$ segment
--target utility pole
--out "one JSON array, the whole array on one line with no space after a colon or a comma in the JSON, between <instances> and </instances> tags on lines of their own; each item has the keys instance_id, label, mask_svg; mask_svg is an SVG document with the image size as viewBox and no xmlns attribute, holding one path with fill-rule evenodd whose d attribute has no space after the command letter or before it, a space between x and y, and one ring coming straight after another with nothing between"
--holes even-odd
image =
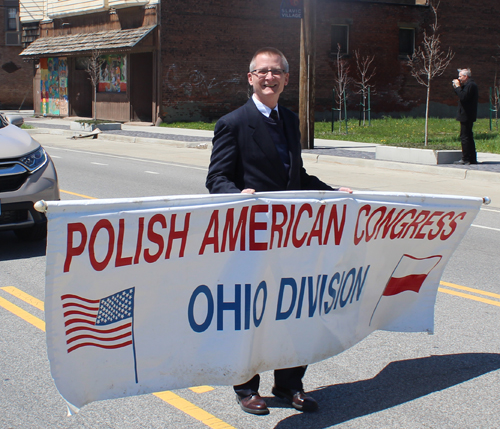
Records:
<instances>
[{"instance_id":1,"label":"utility pole","mask_svg":"<svg viewBox=\"0 0 500 429\"><path fill-rule=\"evenodd\" d=\"M304 12L301 22L300 59L299 98L299 114L301 138L301 145L303 149L310 149L314 148L314 127L315 105L315 73L316 51L316 0L303 0Z\"/></svg>"}]
</instances>

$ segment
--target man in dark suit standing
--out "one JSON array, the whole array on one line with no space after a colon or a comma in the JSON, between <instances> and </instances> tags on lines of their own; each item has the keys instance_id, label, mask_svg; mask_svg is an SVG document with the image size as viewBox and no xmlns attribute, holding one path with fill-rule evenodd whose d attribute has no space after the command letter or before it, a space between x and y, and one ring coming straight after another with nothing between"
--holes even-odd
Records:
<instances>
[{"instance_id":1,"label":"man in dark suit standing","mask_svg":"<svg viewBox=\"0 0 500 429\"><path fill-rule=\"evenodd\" d=\"M472 131L473 125L477 118L478 94L478 87L471 77L471 69L459 69L459 78L453 80L454 89L459 99L458 106L457 121L460 121L461 127L460 136L462 147L462 159L454 163L464 165L477 164L477 155Z\"/></svg>"},{"instance_id":2,"label":"man in dark suit standing","mask_svg":"<svg viewBox=\"0 0 500 429\"><path fill-rule=\"evenodd\" d=\"M308 175L303 167L301 155L299 124L297 116L289 110L277 105L280 95L289 80L289 67L285 56L276 48L263 48L256 52L250 64L248 75L248 82L253 88L253 96L245 105L223 117L217 122L214 132L213 147L206 185L211 193L251 193L269 191L298 190L336 190L352 192L349 188L334 189L314 176ZM317 402L310 396L304 393L302 380L307 366L274 370L275 383L272 391L274 395L287 401L299 411L315 411L318 407ZM258 393L260 378L258 374L242 385L234 386L238 403L244 411L254 414L268 414L269 410L263 398Z\"/></svg>"}]
</instances>

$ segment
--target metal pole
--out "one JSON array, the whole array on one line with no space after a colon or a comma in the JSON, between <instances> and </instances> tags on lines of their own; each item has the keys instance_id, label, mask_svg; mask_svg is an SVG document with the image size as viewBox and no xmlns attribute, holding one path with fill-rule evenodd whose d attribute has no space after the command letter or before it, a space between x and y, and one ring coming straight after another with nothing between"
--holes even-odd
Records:
<instances>
[{"instance_id":1,"label":"metal pole","mask_svg":"<svg viewBox=\"0 0 500 429\"><path fill-rule=\"evenodd\" d=\"M346 98L345 93L345 89L343 93L344 103L344 118L345 122L346 134L348 134L347 116Z\"/></svg>"},{"instance_id":2,"label":"metal pole","mask_svg":"<svg viewBox=\"0 0 500 429\"><path fill-rule=\"evenodd\" d=\"M332 112L332 122L331 131L333 134L334 130L334 121L335 103L335 89L333 89L333 95Z\"/></svg>"},{"instance_id":3,"label":"metal pole","mask_svg":"<svg viewBox=\"0 0 500 429\"><path fill-rule=\"evenodd\" d=\"M368 114L369 122L369 126L371 126L371 111L370 94L370 87L368 87Z\"/></svg>"},{"instance_id":4,"label":"metal pole","mask_svg":"<svg viewBox=\"0 0 500 429\"><path fill-rule=\"evenodd\" d=\"M312 149L314 146L314 134L315 78L315 43L316 21L316 0L304 0L304 13L301 22L300 61L299 92L299 115L301 139L301 145L303 149Z\"/></svg>"},{"instance_id":5,"label":"metal pole","mask_svg":"<svg viewBox=\"0 0 500 429\"><path fill-rule=\"evenodd\" d=\"M492 89L490 86L489 91L489 123L490 131L492 131L492 94Z\"/></svg>"}]
</instances>

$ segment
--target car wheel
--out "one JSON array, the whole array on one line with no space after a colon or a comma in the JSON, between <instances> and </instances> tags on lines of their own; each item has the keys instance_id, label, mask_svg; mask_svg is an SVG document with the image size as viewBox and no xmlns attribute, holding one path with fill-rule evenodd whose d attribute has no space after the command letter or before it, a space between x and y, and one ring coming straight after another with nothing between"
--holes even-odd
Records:
<instances>
[{"instance_id":1,"label":"car wheel","mask_svg":"<svg viewBox=\"0 0 500 429\"><path fill-rule=\"evenodd\" d=\"M36 241L45 239L47 234L47 223L46 222L37 224L29 228L17 229L14 230L15 235L21 240L28 241Z\"/></svg>"}]
</instances>

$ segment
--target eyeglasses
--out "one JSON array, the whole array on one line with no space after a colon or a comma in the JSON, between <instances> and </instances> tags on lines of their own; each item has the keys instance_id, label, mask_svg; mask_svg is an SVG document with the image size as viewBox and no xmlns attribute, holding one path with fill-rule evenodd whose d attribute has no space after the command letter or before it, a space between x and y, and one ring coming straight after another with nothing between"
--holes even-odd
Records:
<instances>
[{"instance_id":1,"label":"eyeglasses","mask_svg":"<svg viewBox=\"0 0 500 429\"><path fill-rule=\"evenodd\" d=\"M282 69L258 69L254 70L253 69L250 73L255 75L259 78L261 79L266 77L269 72L275 77L281 77L286 72Z\"/></svg>"}]
</instances>

